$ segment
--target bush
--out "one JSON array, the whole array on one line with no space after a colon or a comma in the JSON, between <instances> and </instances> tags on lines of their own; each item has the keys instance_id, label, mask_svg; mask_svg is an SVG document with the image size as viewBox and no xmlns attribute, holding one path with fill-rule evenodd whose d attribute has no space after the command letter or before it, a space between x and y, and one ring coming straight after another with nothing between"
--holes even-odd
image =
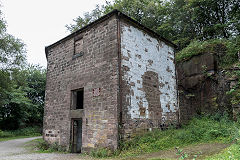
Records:
<instances>
[{"instance_id":1,"label":"bush","mask_svg":"<svg viewBox=\"0 0 240 160\"><path fill-rule=\"evenodd\" d=\"M10 132L0 130L0 138L2 138L13 137L13 134Z\"/></svg>"},{"instance_id":2,"label":"bush","mask_svg":"<svg viewBox=\"0 0 240 160\"><path fill-rule=\"evenodd\" d=\"M38 127L28 127L26 128L25 128L13 131L13 133L17 136L37 136L41 135L41 129Z\"/></svg>"},{"instance_id":3,"label":"bush","mask_svg":"<svg viewBox=\"0 0 240 160\"><path fill-rule=\"evenodd\" d=\"M65 152L67 151L66 147L62 146L57 143L50 144L45 141L42 139L40 140L38 140L36 147L40 152L48 152L46 153L53 152Z\"/></svg>"},{"instance_id":4,"label":"bush","mask_svg":"<svg viewBox=\"0 0 240 160\"><path fill-rule=\"evenodd\" d=\"M90 156L94 157L99 158L111 157L111 156L115 155L113 151L109 149L105 148L99 148L101 149L97 149L90 152Z\"/></svg>"}]
</instances>

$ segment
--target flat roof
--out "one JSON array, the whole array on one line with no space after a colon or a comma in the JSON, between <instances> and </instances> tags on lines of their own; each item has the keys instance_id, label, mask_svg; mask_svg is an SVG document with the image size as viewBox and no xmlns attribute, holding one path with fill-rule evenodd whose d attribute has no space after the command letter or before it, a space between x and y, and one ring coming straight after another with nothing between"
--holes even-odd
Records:
<instances>
[{"instance_id":1,"label":"flat roof","mask_svg":"<svg viewBox=\"0 0 240 160\"><path fill-rule=\"evenodd\" d=\"M89 24L76 31L65 37L54 43L50 45L45 47L45 53L47 58L48 50L51 48L58 45L59 44L74 37L82 32L87 29L93 26L94 25L99 23L109 18L114 15L115 15L120 18L124 18L131 22L137 26L141 29L152 34L152 35L160 40L161 40L169 45L170 45L175 48L177 48L177 45L176 45L172 42L161 36L159 34L148 28L136 21L131 18L125 14L116 9L114 9L114 10L103 16Z\"/></svg>"}]
</instances>

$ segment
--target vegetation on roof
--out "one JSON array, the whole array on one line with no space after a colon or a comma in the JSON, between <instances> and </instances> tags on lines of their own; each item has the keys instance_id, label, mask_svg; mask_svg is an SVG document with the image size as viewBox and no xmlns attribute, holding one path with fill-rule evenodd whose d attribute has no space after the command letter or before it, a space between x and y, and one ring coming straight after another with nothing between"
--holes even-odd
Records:
<instances>
[{"instance_id":1,"label":"vegetation on roof","mask_svg":"<svg viewBox=\"0 0 240 160\"><path fill-rule=\"evenodd\" d=\"M238 62L238 54L240 51L240 36L237 36L237 37L230 39L213 39L205 41L201 41L197 40L193 41L186 47L180 51L176 54L176 61L179 62L188 60L194 56L205 53L211 53L216 55L219 57L219 61L221 66L224 67L230 66Z\"/></svg>"}]
</instances>

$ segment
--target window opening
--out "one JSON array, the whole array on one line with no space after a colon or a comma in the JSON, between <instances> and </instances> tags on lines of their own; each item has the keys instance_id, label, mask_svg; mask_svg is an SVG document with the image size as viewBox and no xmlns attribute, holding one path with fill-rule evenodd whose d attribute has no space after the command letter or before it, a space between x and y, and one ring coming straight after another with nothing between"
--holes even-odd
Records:
<instances>
[{"instance_id":1,"label":"window opening","mask_svg":"<svg viewBox=\"0 0 240 160\"><path fill-rule=\"evenodd\" d=\"M83 108L84 104L84 89L82 89L84 88L72 91L72 109L83 109L84 107Z\"/></svg>"}]
</instances>

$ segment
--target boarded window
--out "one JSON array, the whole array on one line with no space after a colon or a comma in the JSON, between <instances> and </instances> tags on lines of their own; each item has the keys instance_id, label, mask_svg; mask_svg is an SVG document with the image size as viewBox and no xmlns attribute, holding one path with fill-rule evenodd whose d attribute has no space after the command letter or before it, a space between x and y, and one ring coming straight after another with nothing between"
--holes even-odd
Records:
<instances>
[{"instance_id":1,"label":"boarded window","mask_svg":"<svg viewBox=\"0 0 240 160\"><path fill-rule=\"evenodd\" d=\"M75 40L74 47L75 49L74 54L81 54L83 50L83 38L79 38L81 39Z\"/></svg>"},{"instance_id":2,"label":"boarded window","mask_svg":"<svg viewBox=\"0 0 240 160\"><path fill-rule=\"evenodd\" d=\"M84 107L84 90L82 87L81 89L75 90L72 91L72 102L71 109L83 109Z\"/></svg>"}]
</instances>

